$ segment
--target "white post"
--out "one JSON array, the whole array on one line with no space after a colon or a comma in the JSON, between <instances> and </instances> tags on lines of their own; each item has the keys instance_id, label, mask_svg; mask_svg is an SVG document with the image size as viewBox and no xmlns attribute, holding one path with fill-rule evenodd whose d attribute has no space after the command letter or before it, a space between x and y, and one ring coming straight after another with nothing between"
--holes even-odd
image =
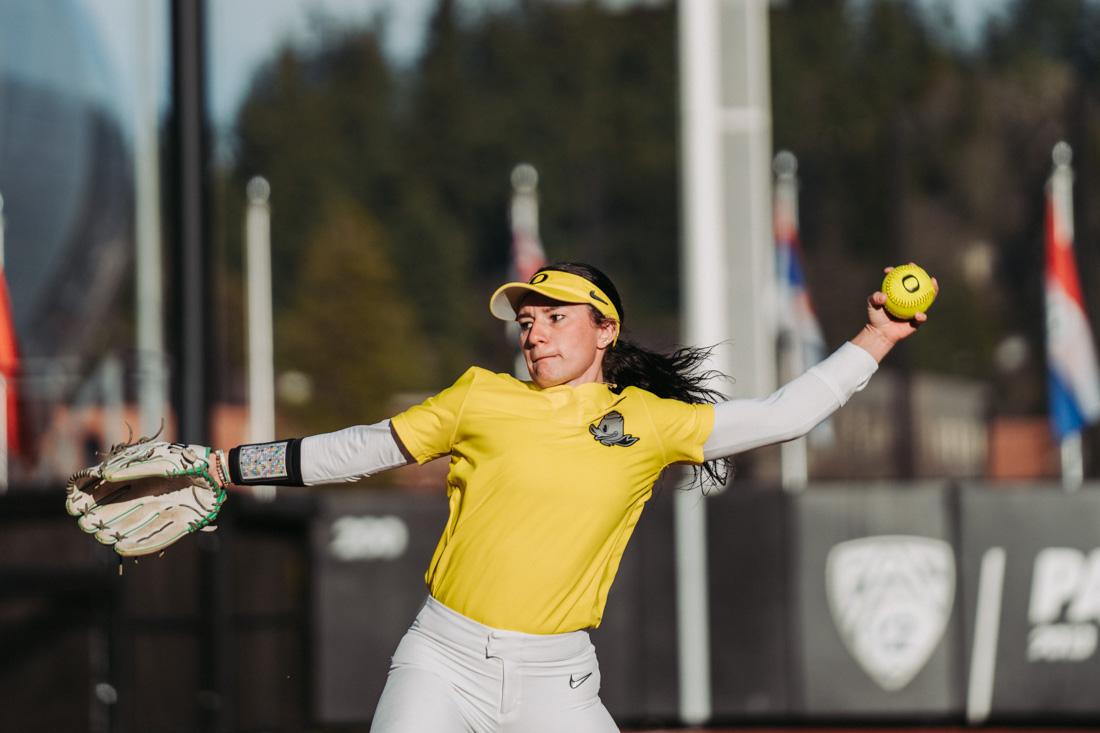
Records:
<instances>
[{"instance_id":1,"label":"white post","mask_svg":"<svg viewBox=\"0 0 1100 733\"><path fill-rule=\"evenodd\" d=\"M717 6L713 0L697 0L679 3L679 56L681 84L682 170L682 196L684 216L684 239L682 253L683 328L685 341L692 344L720 343L729 337L725 247L722 235L722 177L717 118L719 95ZM706 542L706 498L695 492L676 491L674 497L680 714L683 723L696 726L708 720L712 712Z\"/></svg>"},{"instance_id":2,"label":"white post","mask_svg":"<svg viewBox=\"0 0 1100 733\"><path fill-rule=\"evenodd\" d=\"M721 226L727 255L726 307L730 314L730 327L724 337L732 340L729 374L737 378L730 391L733 397L758 397L772 392L776 388L775 321L775 263L772 224L772 158L768 20L769 0L720 0L716 20L719 31L719 79L718 140L708 152L721 167L721 216L714 221Z\"/></svg>"},{"instance_id":3,"label":"white post","mask_svg":"<svg viewBox=\"0 0 1100 733\"><path fill-rule=\"evenodd\" d=\"M1062 481L1063 489L1069 493L1074 493L1082 487L1084 475L1082 440L1080 430L1067 435L1060 441L1060 450Z\"/></svg>"},{"instance_id":4,"label":"white post","mask_svg":"<svg viewBox=\"0 0 1100 733\"><path fill-rule=\"evenodd\" d=\"M684 0L678 4L682 132L682 191L684 218L683 275L683 329L685 342L702 345L732 343L732 348L723 348L708 366L737 377L735 384L722 386L733 396L756 396L770 392L775 386L774 319L774 262L771 226L771 155L767 20L768 0ZM712 715L705 498L696 493L680 491L675 495L678 630L680 673L680 712L683 723L700 724Z\"/></svg>"},{"instance_id":5,"label":"white post","mask_svg":"<svg viewBox=\"0 0 1100 733\"><path fill-rule=\"evenodd\" d=\"M123 435L123 426L125 422L124 409L124 380L123 367L118 357L113 354L108 354L102 361L99 371L99 392L102 409L103 421L103 433L105 448L120 442Z\"/></svg>"},{"instance_id":6,"label":"white post","mask_svg":"<svg viewBox=\"0 0 1100 733\"><path fill-rule=\"evenodd\" d=\"M967 722L971 725L982 725L991 713L994 687L1006 558L1006 550L1002 547L991 547L982 555L978 583L972 649L966 700L966 710Z\"/></svg>"},{"instance_id":7,"label":"white post","mask_svg":"<svg viewBox=\"0 0 1100 733\"><path fill-rule=\"evenodd\" d=\"M137 383L139 410L139 436L153 435L161 426L167 402L163 326L163 294L161 264L161 244L160 175L158 145L157 85L154 71L157 67L153 60L153 32L151 20L151 4L145 0L135 0L137 8L138 84L134 123L135 135L134 173L135 177L136 248L135 279L135 313L137 336Z\"/></svg>"},{"instance_id":8,"label":"white post","mask_svg":"<svg viewBox=\"0 0 1100 733\"><path fill-rule=\"evenodd\" d=\"M263 442L273 440L275 436L272 291L271 276L269 184L264 178L256 176L247 185L248 206L246 216L246 266L248 361L248 392L249 442ZM275 487L255 487L254 493L258 498L270 500L275 497Z\"/></svg>"},{"instance_id":9,"label":"white post","mask_svg":"<svg viewBox=\"0 0 1100 733\"><path fill-rule=\"evenodd\" d=\"M513 241L513 263L515 274L519 279L528 280L536 270L544 265L546 258L541 245L539 232L538 171L533 165L523 163L514 167L511 176L513 191L510 210Z\"/></svg>"}]
</instances>

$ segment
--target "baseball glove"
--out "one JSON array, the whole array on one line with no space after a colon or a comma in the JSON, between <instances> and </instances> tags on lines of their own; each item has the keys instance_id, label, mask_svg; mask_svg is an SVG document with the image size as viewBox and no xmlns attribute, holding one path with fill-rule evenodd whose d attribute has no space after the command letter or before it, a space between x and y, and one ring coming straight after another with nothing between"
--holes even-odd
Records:
<instances>
[{"instance_id":1,"label":"baseball glove","mask_svg":"<svg viewBox=\"0 0 1100 733\"><path fill-rule=\"evenodd\" d=\"M83 531L94 535L99 542L109 545L121 556L140 556L160 552L188 534L216 529L213 523L227 497L221 472L215 464L216 453L210 447L155 441L151 437L114 445L103 462L77 472L68 481L66 507L68 514L79 517L78 524Z\"/></svg>"}]
</instances>

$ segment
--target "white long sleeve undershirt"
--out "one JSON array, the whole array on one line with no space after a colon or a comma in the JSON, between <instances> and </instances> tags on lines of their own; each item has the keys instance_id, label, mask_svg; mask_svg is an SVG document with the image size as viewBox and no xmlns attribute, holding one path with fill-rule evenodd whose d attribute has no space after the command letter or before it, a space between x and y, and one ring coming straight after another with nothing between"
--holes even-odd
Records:
<instances>
[{"instance_id":1,"label":"white long sleeve undershirt","mask_svg":"<svg viewBox=\"0 0 1100 733\"><path fill-rule=\"evenodd\" d=\"M841 406L856 392L862 389L877 369L878 363L866 350L847 342L826 359L767 397L733 400L716 404L714 428L704 445L704 460L712 460L773 443L790 440L802 436ZM301 473L306 486L354 481L386 470L405 465L409 462L391 432L389 419L376 424L355 426L337 431L303 438L301 446Z\"/></svg>"},{"instance_id":2,"label":"white long sleeve undershirt","mask_svg":"<svg viewBox=\"0 0 1100 733\"><path fill-rule=\"evenodd\" d=\"M714 428L704 445L704 461L725 457L769 444L791 440L804 435L848 401L854 393L863 389L878 367L877 361L864 349L848 342L827 358L767 397L733 400L716 404Z\"/></svg>"},{"instance_id":3,"label":"white long sleeve undershirt","mask_svg":"<svg viewBox=\"0 0 1100 733\"><path fill-rule=\"evenodd\" d=\"M379 423L354 426L337 431L303 438L301 446L301 470L303 483L308 486L330 483L351 482L380 472L408 464L408 460L391 433L389 419Z\"/></svg>"}]
</instances>

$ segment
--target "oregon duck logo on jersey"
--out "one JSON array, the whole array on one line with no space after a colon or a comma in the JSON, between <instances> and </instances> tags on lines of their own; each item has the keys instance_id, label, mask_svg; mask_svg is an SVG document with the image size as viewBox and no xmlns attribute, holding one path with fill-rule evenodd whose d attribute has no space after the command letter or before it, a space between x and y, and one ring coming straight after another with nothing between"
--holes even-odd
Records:
<instances>
[{"instance_id":1,"label":"oregon duck logo on jersey","mask_svg":"<svg viewBox=\"0 0 1100 733\"><path fill-rule=\"evenodd\" d=\"M625 433L625 422L623 416L617 411L612 411L602 417L598 425L589 425L589 431L597 441L606 446L616 445L625 447L630 446L637 442L640 438Z\"/></svg>"}]
</instances>

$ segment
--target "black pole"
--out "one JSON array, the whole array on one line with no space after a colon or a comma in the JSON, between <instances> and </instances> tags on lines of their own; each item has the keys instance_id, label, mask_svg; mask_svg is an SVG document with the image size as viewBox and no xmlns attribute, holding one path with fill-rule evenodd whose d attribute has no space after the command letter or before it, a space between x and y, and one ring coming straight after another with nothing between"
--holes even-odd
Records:
<instances>
[{"instance_id":1,"label":"black pole","mask_svg":"<svg viewBox=\"0 0 1100 733\"><path fill-rule=\"evenodd\" d=\"M211 293L206 241L206 187L207 153L204 76L203 0L172 0L173 112L176 144L174 159L177 180L175 210L177 242L178 290L175 301L179 335L175 350L175 398L180 441L205 444L208 440L209 394L206 363L210 317L208 305Z\"/></svg>"},{"instance_id":2,"label":"black pole","mask_svg":"<svg viewBox=\"0 0 1100 733\"><path fill-rule=\"evenodd\" d=\"M208 252L207 190L209 150L206 121L205 80L204 0L172 0L172 45L176 188L175 211L176 216L178 289L175 300L179 338L175 346L175 374L173 394L181 441L209 445L214 369L209 357L213 335L210 303L213 295L212 274ZM223 526L219 533L197 537L199 581L198 593L200 616L197 621L195 643L200 657L195 701L197 729L203 733L220 733L232 731L235 717L232 705L233 670L230 663L232 646L231 601L223 542L229 540L229 527Z\"/></svg>"},{"instance_id":3,"label":"black pole","mask_svg":"<svg viewBox=\"0 0 1100 733\"><path fill-rule=\"evenodd\" d=\"M117 577L113 579L107 611L108 657L107 682L116 690L116 698L107 711L108 725L106 729L111 733L132 733L132 724L136 708L135 701L137 687L134 672L135 647L133 633L129 623L129 582L123 577ZM108 565L107 574L113 574L114 557L103 560ZM122 559L118 558L118 567L122 567Z\"/></svg>"}]
</instances>

